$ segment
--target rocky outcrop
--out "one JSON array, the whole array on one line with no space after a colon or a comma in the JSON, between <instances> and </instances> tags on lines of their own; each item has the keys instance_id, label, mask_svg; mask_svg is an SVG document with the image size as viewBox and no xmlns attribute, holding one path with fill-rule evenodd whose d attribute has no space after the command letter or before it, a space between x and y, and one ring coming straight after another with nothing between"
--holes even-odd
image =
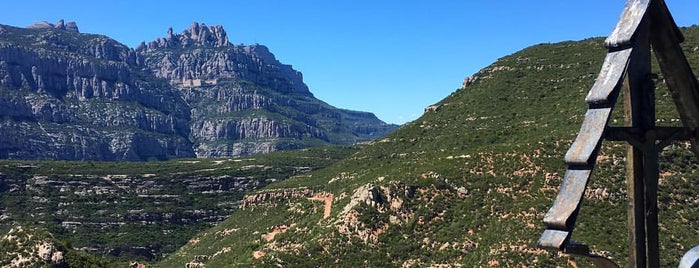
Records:
<instances>
[{"instance_id":1,"label":"rocky outcrop","mask_svg":"<svg viewBox=\"0 0 699 268\"><path fill-rule=\"evenodd\" d=\"M170 82L172 86L179 88L183 97L192 107L190 138L194 145L194 151L198 157L218 157L234 155L244 155L282 150L304 148L308 143L323 144L347 144L374 139L393 130L396 126L383 123L372 114L338 109L315 99L304 83L301 73L286 65L279 62L266 46L258 45L231 45L222 26L209 27L195 22L188 30L176 35L169 29L166 37L140 46L136 49L142 62L153 74ZM338 123L342 129L339 136L329 130L337 131ZM222 139L233 142L221 143Z\"/></svg>"},{"instance_id":2,"label":"rocky outcrop","mask_svg":"<svg viewBox=\"0 0 699 268\"><path fill-rule=\"evenodd\" d=\"M73 21L65 23L63 19L60 19L56 24L52 24L45 21L43 21L37 22L27 27L27 28L34 29L40 29L53 28L72 32L79 33L79 30L77 24Z\"/></svg>"},{"instance_id":3,"label":"rocky outcrop","mask_svg":"<svg viewBox=\"0 0 699 268\"><path fill-rule=\"evenodd\" d=\"M314 190L307 188L303 187L301 188L293 188L281 189L265 190L261 191L251 194L246 195L243 200L241 207L241 209L247 208L255 206L265 206L263 205L273 206L293 200L303 198L310 198L314 196Z\"/></svg>"},{"instance_id":4,"label":"rocky outcrop","mask_svg":"<svg viewBox=\"0 0 699 268\"><path fill-rule=\"evenodd\" d=\"M0 254L0 263L6 264L2 267L68 267L64 256L64 252L56 245L56 241L44 230L40 230L33 228L24 228L21 226L15 226L6 234L0 240L4 249L10 251Z\"/></svg>"},{"instance_id":5,"label":"rocky outcrop","mask_svg":"<svg viewBox=\"0 0 699 268\"><path fill-rule=\"evenodd\" d=\"M168 31L166 37L157 39L147 44L143 43L137 47L136 51L142 56L143 62L158 77L167 79L173 85L179 87L189 87L214 84L223 79L238 79L248 81L261 86L271 88L279 92L312 95L307 87L303 82L302 74L295 70L291 66L280 63L266 46L256 44L249 46L231 44L223 27L218 25L211 27L194 22L190 28L179 34L174 34L171 27Z\"/></svg>"},{"instance_id":6,"label":"rocky outcrop","mask_svg":"<svg viewBox=\"0 0 699 268\"><path fill-rule=\"evenodd\" d=\"M335 226L340 233L349 236L353 236L358 238L365 242L376 243L380 234L386 231L390 224L403 224L413 218L414 212L405 205L405 200L413 198L417 187L413 186L408 186L398 183L394 183L384 186L376 186L370 183L361 186L354 190L349 202L340 212L338 217L335 222ZM372 220L368 222L359 218L361 214L388 214L385 221L378 221L378 217L367 217Z\"/></svg>"},{"instance_id":7,"label":"rocky outcrop","mask_svg":"<svg viewBox=\"0 0 699 268\"><path fill-rule=\"evenodd\" d=\"M477 75L473 75L471 76L465 77L462 83L462 89L464 89L473 85L479 80L479 77Z\"/></svg>"},{"instance_id":8,"label":"rocky outcrop","mask_svg":"<svg viewBox=\"0 0 699 268\"><path fill-rule=\"evenodd\" d=\"M204 46L207 47L219 47L230 46L230 44L226 33L222 26L218 25L211 27L195 22L188 29L179 34L173 33L173 29L169 27L166 38L159 38L146 44L144 42L137 47L138 51L145 49L150 50L161 48L187 48Z\"/></svg>"}]
</instances>

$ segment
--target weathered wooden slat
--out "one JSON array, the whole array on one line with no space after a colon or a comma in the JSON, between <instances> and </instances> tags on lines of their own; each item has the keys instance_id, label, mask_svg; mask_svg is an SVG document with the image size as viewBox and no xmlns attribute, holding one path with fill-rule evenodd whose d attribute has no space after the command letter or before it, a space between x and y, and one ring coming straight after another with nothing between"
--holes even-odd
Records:
<instances>
[{"instance_id":1,"label":"weathered wooden slat","mask_svg":"<svg viewBox=\"0 0 699 268\"><path fill-rule=\"evenodd\" d=\"M565 162L569 165L585 165L594 163L596 157L595 153L602 141L604 131L611 113L612 107L604 107L602 108L592 108L587 111L579 133L565 156Z\"/></svg>"},{"instance_id":2,"label":"weathered wooden slat","mask_svg":"<svg viewBox=\"0 0 699 268\"><path fill-rule=\"evenodd\" d=\"M673 34L675 39L677 43L681 43L685 41L684 35L680 29L677 25L668 8L664 0L656 0L652 1L649 8L655 14L651 14L652 17L655 17L661 14L657 12L662 12L667 18L668 23L663 25L663 27L668 27L663 29L663 31L672 31L665 34ZM657 21L652 23L657 25Z\"/></svg>"},{"instance_id":3,"label":"weathered wooden slat","mask_svg":"<svg viewBox=\"0 0 699 268\"><path fill-rule=\"evenodd\" d=\"M667 85L677 108L681 119L685 127L696 131L699 127L699 84L679 44L681 40L674 32L666 29L675 25L673 19L662 2L659 8L655 8L651 11L652 21L650 38L653 48ZM695 155L699 156L699 148L696 143L697 137L693 137L693 148Z\"/></svg>"},{"instance_id":4,"label":"weathered wooden slat","mask_svg":"<svg viewBox=\"0 0 699 268\"><path fill-rule=\"evenodd\" d=\"M557 230L551 229L546 229L540 238L537 243L538 247L545 248L560 250L563 250L567 241L569 240L570 232L566 231Z\"/></svg>"},{"instance_id":5,"label":"weathered wooden slat","mask_svg":"<svg viewBox=\"0 0 699 268\"><path fill-rule=\"evenodd\" d=\"M592 167L588 169L568 169L565 174L564 179L561 185L557 196L552 206L544 217L544 223L550 228L561 230L567 230L572 231L577 214L578 209L581 203L587 184L592 173Z\"/></svg>"},{"instance_id":6,"label":"weathered wooden slat","mask_svg":"<svg viewBox=\"0 0 699 268\"><path fill-rule=\"evenodd\" d=\"M633 36L638 26L642 20L648 8L650 0L629 0L626 4L619 20L615 28L605 42L605 46L611 49L631 46Z\"/></svg>"},{"instance_id":7,"label":"weathered wooden slat","mask_svg":"<svg viewBox=\"0 0 699 268\"><path fill-rule=\"evenodd\" d=\"M599 104L610 103L615 101L612 93L616 90L618 91L622 84L631 53L633 49L628 47L627 49L609 52L606 56L600 72L593 86L590 90L586 98L586 102L589 104Z\"/></svg>"}]
</instances>

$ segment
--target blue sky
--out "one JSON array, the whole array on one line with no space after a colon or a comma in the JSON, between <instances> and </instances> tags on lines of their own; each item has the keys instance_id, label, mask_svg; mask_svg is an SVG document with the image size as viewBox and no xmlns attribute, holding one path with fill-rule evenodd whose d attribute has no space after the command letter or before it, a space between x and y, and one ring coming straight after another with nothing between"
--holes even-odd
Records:
<instances>
[{"instance_id":1,"label":"blue sky","mask_svg":"<svg viewBox=\"0 0 699 268\"><path fill-rule=\"evenodd\" d=\"M61 19L77 22L81 32L105 34L133 48L141 41L150 41L165 35L169 26L179 33L194 22L224 26L232 43L267 45L281 62L292 65L304 74L304 80L316 97L336 107L372 112L385 122L401 124L419 117L425 107L446 97L460 86L462 80L500 58L531 45L607 35L612 31L625 4L625 0L593 0L577 1L545 0L537 1L515 0L432 0L428 1L406 0L296 0L239 0L158 1L134 0L68 1L23 0L4 3L0 24L24 26L43 20L53 23ZM699 0L665 0L680 27L699 24Z\"/></svg>"}]
</instances>

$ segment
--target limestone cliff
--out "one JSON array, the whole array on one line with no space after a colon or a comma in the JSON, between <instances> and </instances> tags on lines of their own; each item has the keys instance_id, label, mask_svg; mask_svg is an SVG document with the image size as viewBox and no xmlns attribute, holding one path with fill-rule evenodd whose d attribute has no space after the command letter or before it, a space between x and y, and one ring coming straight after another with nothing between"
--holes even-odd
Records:
<instances>
[{"instance_id":1,"label":"limestone cliff","mask_svg":"<svg viewBox=\"0 0 699 268\"><path fill-rule=\"evenodd\" d=\"M0 24L0 148L0 158L29 159L104 160L123 160L136 161L185 157L216 157L235 156L328 144L349 144L381 137L397 127L378 120L373 114L337 109L315 98L303 81L302 74L288 65L280 63L266 47L261 45L232 45L223 27L196 23L177 35L170 28L165 36L132 49L106 36L79 33L76 23L59 21L55 24L41 22L24 29Z\"/></svg>"},{"instance_id":2,"label":"limestone cliff","mask_svg":"<svg viewBox=\"0 0 699 268\"><path fill-rule=\"evenodd\" d=\"M136 63L136 53L131 49L105 36L88 34L80 34L65 27L36 27L24 29L0 25L0 105L0 158L27 158L93 160L132 160L162 159L194 156L188 136L189 109L185 102L166 84L152 78L140 70Z\"/></svg>"}]
</instances>

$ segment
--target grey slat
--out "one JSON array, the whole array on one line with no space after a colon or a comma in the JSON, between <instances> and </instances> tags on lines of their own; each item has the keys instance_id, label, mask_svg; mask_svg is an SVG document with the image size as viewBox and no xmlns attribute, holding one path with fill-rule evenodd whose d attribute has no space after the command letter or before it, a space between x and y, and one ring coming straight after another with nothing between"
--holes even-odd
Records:
<instances>
[{"instance_id":1,"label":"grey slat","mask_svg":"<svg viewBox=\"0 0 699 268\"><path fill-rule=\"evenodd\" d=\"M604 107L602 108L592 108L587 111L579 133L565 156L565 162L569 165L583 165L592 164L595 160L596 156L592 156L602 141L604 131L611 113L612 107Z\"/></svg>"},{"instance_id":2,"label":"grey slat","mask_svg":"<svg viewBox=\"0 0 699 268\"><path fill-rule=\"evenodd\" d=\"M630 46L634 34L645 14L649 4L650 0L629 0L626 4L619 20L611 35L606 40L604 45L608 48L616 48Z\"/></svg>"},{"instance_id":3,"label":"grey slat","mask_svg":"<svg viewBox=\"0 0 699 268\"><path fill-rule=\"evenodd\" d=\"M591 167L590 169L568 169L565 174L564 179L561 185L557 196L552 206L544 217L544 223L550 228L554 228L560 230L567 230L571 231L573 228L576 214L583 197L587 184L592 173Z\"/></svg>"},{"instance_id":4,"label":"grey slat","mask_svg":"<svg viewBox=\"0 0 699 268\"><path fill-rule=\"evenodd\" d=\"M569 238L570 232L557 230L548 229L544 231L544 232L540 238L537 243L538 247L551 249L562 250Z\"/></svg>"},{"instance_id":5,"label":"grey slat","mask_svg":"<svg viewBox=\"0 0 699 268\"><path fill-rule=\"evenodd\" d=\"M615 89L618 90L623 82L626 70L632 50L632 48L626 48L628 49L610 52L606 55L602 68L593 86L586 97L586 102L590 104L596 104L609 103L613 101L611 97Z\"/></svg>"}]
</instances>

